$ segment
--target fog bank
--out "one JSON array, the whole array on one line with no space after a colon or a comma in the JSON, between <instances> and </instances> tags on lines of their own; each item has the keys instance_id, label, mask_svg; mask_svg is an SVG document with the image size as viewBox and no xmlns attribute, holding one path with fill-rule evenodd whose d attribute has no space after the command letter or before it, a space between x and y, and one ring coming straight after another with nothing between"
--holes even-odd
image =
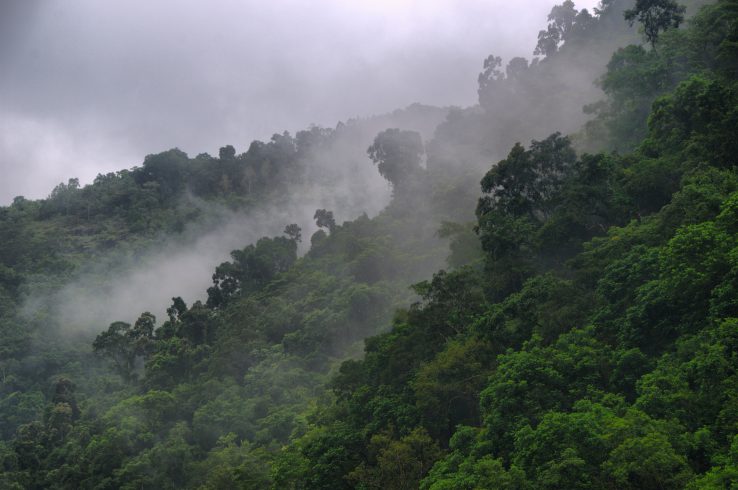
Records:
<instances>
[{"instance_id":1,"label":"fog bank","mask_svg":"<svg viewBox=\"0 0 738 490\"><path fill-rule=\"evenodd\" d=\"M331 127L339 120L382 113L414 102L464 106L476 103L476 78L484 58L491 52L506 58L530 55L553 2L548 0L505 1L501 0L392 0L341 1L337 0L281 0L277 2L214 0L206 3L189 0L111 2L46 0L0 1L0 171L0 203L7 204L14 196L45 197L56 184L76 176L89 183L95 175L139 164L145 155L176 146L191 154L214 152L226 143L245 148L252 139L268 139L274 132L295 131L313 123ZM593 0L577 3L579 7L593 7Z\"/></svg>"}]
</instances>

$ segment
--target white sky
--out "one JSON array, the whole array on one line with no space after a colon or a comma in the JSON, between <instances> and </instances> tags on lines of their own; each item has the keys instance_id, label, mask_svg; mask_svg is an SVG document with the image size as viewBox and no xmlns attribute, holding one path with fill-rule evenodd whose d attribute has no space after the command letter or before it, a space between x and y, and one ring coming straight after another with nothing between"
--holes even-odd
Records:
<instances>
[{"instance_id":1,"label":"white sky","mask_svg":"<svg viewBox=\"0 0 738 490\"><path fill-rule=\"evenodd\" d=\"M14 196L45 197L57 183L78 176L86 184L98 173L139 165L145 155L177 146L192 155L205 151L216 154L219 147L230 143L243 152L252 139L266 139L275 132L300 130L313 123L331 127L350 117L382 113L417 102L439 105L469 105L476 102L476 78L488 54L531 57L538 30L545 27L547 13L556 1L540 0L257 0L129 0L109 3L98 0L0 0L0 204L7 204ZM578 8L592 8L598 1L576 2Z\"/></svg>"}]
</instances>

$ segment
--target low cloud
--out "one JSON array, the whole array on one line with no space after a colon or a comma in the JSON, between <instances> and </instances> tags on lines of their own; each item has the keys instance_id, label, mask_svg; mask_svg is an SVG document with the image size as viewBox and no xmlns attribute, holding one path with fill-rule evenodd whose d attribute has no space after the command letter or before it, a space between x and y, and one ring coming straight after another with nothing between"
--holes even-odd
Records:
<instances>
[{"instance_id":1,"label":"low cloud","mask_svg":"<svg viewBox=\"0 0 738 490\"><path fill-rule=\"evenodd\" d=\"M244 147L253 139L268 139L274 132L301 130L311 123L332 127L338 120L381 113L416 102L440 105L468 105L476 102L476 77L484 57L491 52L507 57L530 54L552 2L539 0L512 3L500 0L437 1L397 0L344 2L337 0L282 0L275 2L216 0L205 3L192 0L151 2L139 0L117 3L93 1L29 0L0 3L0 130L0 167L4 177L0 183L0 203L8 203L16 194L32 198L45 197L56 183L76 176L89 183L96 174L140 164L145 155L176 146L194 155L228 144Z\"/></svg>"}]
</instances>

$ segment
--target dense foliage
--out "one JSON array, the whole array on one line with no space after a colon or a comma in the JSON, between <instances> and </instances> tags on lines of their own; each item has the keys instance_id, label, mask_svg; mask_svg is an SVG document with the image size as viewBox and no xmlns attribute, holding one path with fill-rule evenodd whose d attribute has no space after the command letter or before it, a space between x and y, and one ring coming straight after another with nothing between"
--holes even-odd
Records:
<instances>
[{"instance_id":1,"label":"dense foliage","mask_svg":"<svg viewBox=\"0 0 738 490\"><path fill-rule=\"evenodd\" d=\"M46 201L17 200L0 211L0 469L0 488L225 488L362 489L593 488L632 489L731 488L738 484L738 156L738 2L723 0L704 6L676 30L682 9L672 2L609 2L591 14L568 1L554 8L536 50L543 60L512 60L503 74L499 57L487 58L480 80L480 107L452 111L427 144L413 130L381 130L366 152L393 188L393 200L380 214L338 224L331 209L317 209L309 249L301 257L302 229L288 222L283 236L265 237L240 249L215 269L207 298L189 305L175 297L162 324L146 311L133 323L115 322L90 337L63 335L43 313L29 315L23 305L35 288L59 285L78 264L126 241L133 248L196 219L201 208L182 198L187 193L242 209L287 193L311 171L301 156L333 138L335 132L317 129L252 145L243 156L224 146L218 159L202 156L192 160L175 150L147 158L142 167L104 177L81 189L76 181L57 187ZM641 21L650 46L632 44L616 50L599 78L604 100L588 107L591 118L583 129L568 127L570 107L550 119L536 116L570 100L564 72L587 48L594 57L636 38L623 17ZM670 17L650 33L648 8ZM562 96L540 90L545 82Z\"/></svg>"}]
</instances>

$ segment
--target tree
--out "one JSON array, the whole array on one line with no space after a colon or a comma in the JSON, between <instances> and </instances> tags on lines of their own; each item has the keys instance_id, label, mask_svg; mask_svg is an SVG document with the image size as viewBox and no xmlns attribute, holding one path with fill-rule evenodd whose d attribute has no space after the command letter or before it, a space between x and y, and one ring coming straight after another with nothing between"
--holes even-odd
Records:
<instances>
[{"instance_id":1,"label":"tree","mask_svg":"<svg viewBox=\"0 0 738 490\"><path fill-rule=\"evenodd\" d=\"M234 160L236 151L232 145L227 145L219 149L219 158L221 161L228 160Z\"/></svg>"},{"instance_id":2,"label":"tree","mask_svg":"<svg viewBox=\"0 0 738 490\"><path fill-rule=\"evenodd\" d=\"M372 144L367 151L372 161L376 164L381 175L391 183L395 189L405 185L421 170L421 157L424 152L423 142L420 134L414 131L395 129L387 129L377 135Z\"/></svg>"},{"instance_id":3,"label":"tree","mask_svg":"<svg viewBox=\"0 0 738 490\"><path fill-rule=\"evenodd\" d=\"M513 57L508 63L505 70L506 78L514 81L521 80L529 68L529 64L526 58L520 57Z\"/></svg>"},{"instance_id":4,"label":"tree","mask_svg":"<svg viewBox=\"0 0 738 490\"><path fill-rule=\"evenodd\" d=\"M356 484L358 488L400 490L418 488L420 481L428 472L435 462L442 454L436 442L421 428L417 428L400 440L394 440L384 434L377 434L371 438L369 446L370 453L376 461L376 465L369 466L364 463L348 475L347 479Z\"/></svg>"},{"instance_id":5,"label":"tree","mask_svg":"<svg viewBox=\"0 0 738 490\"><path fill-rule=\"evenodd\" d=\"M483 70L478 77L478 92L479 104L490 114L500 111L509 111L511 98L516 96L517 91L526 83L526 76L530 67L528 62L525 58L519 57L512 58L502 71L502 58L490 54L484 61ZM458 154L453 156L458 159Z\"/></svg>"},{"instance_id":6,"label":"tree","mask_svg":"<svg viewBox=\"0 0 738 490\"><path fill-rule=\"evenodd\" d=\"M506 159L500 162L488 172L481 181L482 191L489 195L480 199L476 214L480 219L480 228L483 228L481 221L484 216L494 212L516 217L527 216L535 220L540 220L548 215L552 197L561 189L564 181L571 172L577 157L568 137L562 137L558 132L541 141L532 141L529 150L525 150L519 143L515 145Z\"/></svg>"},{"instance_id":7,"label":"tree","mask_svg":"<svg viewBox=\"0 0 738 490\"><path fill-rule=\"evenodd\" d=\"M130 341L128 335L131 325L124 322L114 322L109 326L108 330L98 335L93 343L93 348L96 354L111 360L119 374L125 379L129 380L133 378L133 374L135 359L135 354L131 348Z\"/></svg>"},{"instance_id":8,"label":"tree","mask_svg":"<svg viewBox=\"0 0 738 490\"><path fill-rule=\"evenodd\" d=\"M670 28L678 28L684 19L685 7L678 4L673 0L636 0L636 4L634 8L626 10L624 16L631 26L637 21L643 25L645 37L654 48L661 31L665 31Z\"/></svg>"},{"instance_id":9,"label":"tree","mask_svg":"<svg viewBox=\"0 0 738 490\"><path fill-rule=\"evenodd\" d=\"M144 312L135 323L132 328L130 324L123 322L115 322L111 324L108 330L98 335L93 343L93 348L96 354L111 360L119 374L126 380L134 380L137 376L135 372L137 359L144 358L149 354L153 340L153 335L156 319L150 312Z\"/></svg>"},{"instance_id":10,"label":"tree","mask_svg":"<svg viewBox=\"0 0 738 490\"><path fill-rule=\"evenodd\" d=\"M173 297L172 300L172 304L167 310L167 314L171 322L174 322L181 317L183 313L187 312L187 305L181 297Z\"/></svg>"},{"instance_id":11,"label":"tree","mask_svg":"<svg viewBox=\"0 0 738 490\"><path fill-rule=\"evenodd\" d=\"M548 57L556 53L558 49L559 44L561 41L559 32L553 25L549 25L548 29L539 31L537 45L534 51L534 55L541 55Z\"/></svg>"},{"instance_id":12,"label":"tree","mask_svg":"<svg viewBox=\"0 0 738 490\"><path fill-rule=\"evenodd\" d=\"M505 73L500 69L502 65L502 58L498 56L490 55L483 61L483 67L484 71L478 75L478 93L480 97L480 102L481 104L482 94L486 94L493 85L498 82L505 79Z\"/></svg>"},{"instance_id":13,"label":"tree","mask_svg":"<svg viewBox=\"0 0 738 490\"><path fill-rule=\"evenodd\" d=\"M290 224L285 227L284 233L287 237L296 242L301 242L301 228L296 224Z\"/></svg>"},{"instance_id":14,"label":"tree","mask_svg":"<svg viewBox=\"0 0 738 490\"><path fill-rule=\"evenodd\" d=\"M286 271L293 265L297 258L297 241L284 237L271 238L263 237L254 245L249 245L241 250L235 250L231 252L232 262L224 262L217 267L213 278L213 286L207 289L208 297L207 306L213 308L221 306L234 297L248 294L261 289L278 274Z\"/></svg>"},{"instance_id":15,"label":"tree","mask_svg":"<svg viewBox=\"0 0 738 490\"><path fill-rule=\"evenodd\" d=\"M609 458L603 465L609 481L617 488L626 489L660 490L677 489L684 488L692 477L692 472L684 455L678 453L665 435L657 432L650 432L638 437L631 437L627 439L610 453Z\"/></svg>"},{"instance_id":16,"label":"tree","mask_svg":"<svg viewBox=\"0 0 738 490\"><path fill-rule=\"evenodd\" d=\"M314 214L314 218L316 221L316 225L320 228L327 228L331 232L335 231L336 225L335 220L332 212L325 209L317 209Z\"/></svg>"},{"instance_id":17,"label":"tree","mask_svg":"<svg viewBox=\"0 0 738 490\"><path fill-rule=\"evenodd\" d=\"M562 40L566 39L567 35L573 27L578 11L576 10L574 2L570 0L566 0L560 5L554 6L548 16L548 19L552 24L561 34L561 38Z\"/></svg>"},{"instance_id":18,"label":"tree","mask_svg":"<svg viewBox=\"0 0 738 490\"><path fill-rule=\"evenodd\" d=\"M186 182L186 177L189 160L187 154L176 148L154 155L150 155L146 156L143 166L133 170L133 177L137 185L156 191L157 198L166 200L172 198L184 189Z\"/></svg>"},{"instance_id":19,"label":"tree","mask_svg":"<svg viewBox=\"0 0 738 490\"><path fill-rule=\"evenodd\" d=\"M72 381L66 378L61 377L56 382L54 388L54 393L52 397L52 404L64 403L68 404L72 412L73 419L77 419L80 415L80 411L74 395L75 389L76 388Z\"/></svg>"},{"instance_id":20,"label":"tree","mask_svg":"<svg viewBox=\"0 0 738 490\"><path fill-rule=\"evenodd\" d=\"M560 43L566 40L575 23L578 12L575 8L574 2L570 0L565 0L563 4L554 6L548 16L549 25L546 30L540 31L538 35L538 43L534 52L535 55L543 55L547 57L557 52Z\"/></svg>"}]
</instances>

